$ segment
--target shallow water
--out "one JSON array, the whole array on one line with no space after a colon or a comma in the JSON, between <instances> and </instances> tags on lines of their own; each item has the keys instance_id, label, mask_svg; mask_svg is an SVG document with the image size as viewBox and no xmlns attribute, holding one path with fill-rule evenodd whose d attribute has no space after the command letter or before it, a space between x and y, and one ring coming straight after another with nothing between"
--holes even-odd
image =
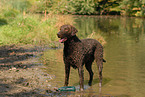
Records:
<instances>
[{"instance_id":1,"label":"shallow water","mask_svg":"<svg viewBox=\"0 0 145 97\"><path fill-rule=\"evenodd\" d=\"M101 91L99 91L98 82L98 78L97 67L95 63L93 65L94 77L93 84L90 88L87 84L89 76L85 68L85 91L83 92L79 92L79 91L69 94L70 93L63 94L61 95L89 96L98 96L100 95L108 97L110 96L125 97L144 97L145 93L145 39L145 19L141 18L136 18L114 17L101 16L95 17L83 17L77 16L75 22L76 22L75 26L79 31L77 35L81 38L87 38L91 34L92 38L101 39L96 37L98 36L98 35L106 41L106 44L104 44L104 57L107 61L108 62L104 63L103 74L103 85ZM64 83L64 65L62 57L62 49L55 49L51 50L48 50L44 52L44 54L41 59L47 68L46 71L53 76L53 79L49 81L51 82L53 87L62 87ZM78 71L71 68L70 78L69 83L70 86L76 86L77 90L79 90L79 84ZM91 33L95 32L95 34Z\"/></svg>"}]
</instances>

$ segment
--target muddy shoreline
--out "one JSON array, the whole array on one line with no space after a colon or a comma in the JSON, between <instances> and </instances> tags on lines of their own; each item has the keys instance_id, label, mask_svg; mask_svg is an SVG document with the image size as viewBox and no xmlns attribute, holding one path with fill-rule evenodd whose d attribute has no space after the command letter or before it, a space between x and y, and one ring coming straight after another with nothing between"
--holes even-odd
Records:
<instances>
[{"instance_id":1,"label":"muddy shoreline","mask_svg":"<svg viewBox=\"0 0 145 97\"><path fill-rule=\"evenodd\" d=\"M40 63L39 58L43 52L46 48L35 46L30 45L20 46L13 45L11 46L1 46L0 49L0 97L12 97L17 96L15 97L41 96L51 96L52 92L53 94L57 91L54 90L54 87L51 86L50 81L52 78L52 76L44 72L42 68L45 68L41 62Z\"/></svg>"}]
</instances>

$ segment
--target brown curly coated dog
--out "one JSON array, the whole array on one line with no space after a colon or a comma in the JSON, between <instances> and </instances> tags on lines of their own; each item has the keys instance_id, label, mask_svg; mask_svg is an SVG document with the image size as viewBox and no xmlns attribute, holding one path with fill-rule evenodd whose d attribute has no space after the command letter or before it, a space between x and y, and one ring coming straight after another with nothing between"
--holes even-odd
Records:
<instances>
[{"instance_id":1,"label":"brown curly coated dog","mask_svg":"<svg viewBox=\"0 0 145 97\"><path fill-rule=\"evenodd\" d=\"M88 72L89 72L90 78L88 83L91 87L92 83L93 77L92 65L92 61L93 62L95 58L98 67L99 73L99 86L101 87L102 80L102 76L103 62L105 62L105 60L103 58L103 47L97 40L93 39L86 39L80 40L76 35L77 31L78 32L76 28L70 25L64 25L60 27L60 31L57 34L58 38L60 38L59 42L64 43L63 57L65 65L65 82L64 86L68 86L68 83L70 71L70 66L71 66L76 69L77 67L78 69L80 81L80 90L83 90L84 88L84 77L83 66L85 63L85 66Z\"/></svg>"}]
</instances>

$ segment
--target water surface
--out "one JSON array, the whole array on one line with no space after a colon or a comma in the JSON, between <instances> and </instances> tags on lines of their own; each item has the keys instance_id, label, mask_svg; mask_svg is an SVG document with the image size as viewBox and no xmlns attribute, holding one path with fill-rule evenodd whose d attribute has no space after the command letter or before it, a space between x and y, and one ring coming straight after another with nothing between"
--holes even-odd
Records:
<instances>
[{"instance_id":1,"label":"water surface","mask_svg":"<svg viewBox=\"0 0 145 97\"><path fill-rule=\"evenodd\" d=\"M85 86L86 90L82 93L78 92L78 91L72 94L78 96L95 96L102 95L107 96L128 97L144 97L145 93L145 39L145 19L141 18L134 18L116 17L100 16L86 17L79 16L75 17L75 19L76 24L75 25L79 32L77 34L81 39L89 37L101 40L105 40L106 44L103 43L104 47L104 57L107 61L107 63L104 63L103 74L103 84L101 93L99 90L98 83L98 73L97 67L95 63L94 62L93 67L94 77L93 84L90 88L87 84L89 77L88 73L84 67L85 73ZM45 51L44 55L42 57L43 63L46 65L48 73L53 75L54 79L49 81L53 84L51 86L62 87L64 83L64 65L62 55L62 49L54 49L52 50ZM69 85L72 86L76 86L78 90L79 83L78 72L78 71L71 68L70 78Z\"/></svg>"}]
</instances>

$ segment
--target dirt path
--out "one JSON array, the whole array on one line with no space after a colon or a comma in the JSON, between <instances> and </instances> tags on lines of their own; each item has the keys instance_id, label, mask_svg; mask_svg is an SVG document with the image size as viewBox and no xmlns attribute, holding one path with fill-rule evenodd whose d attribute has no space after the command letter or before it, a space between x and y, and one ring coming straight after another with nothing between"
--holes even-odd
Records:
<instances>
[{"instance_id":1,"label":"dirt path","mask_svg":"<svg viewBox=\"0 0 145 97\"><path fill-rule=\"evenodd\" d=\"M19 97L38 96L42 96L51 95L49 94L56 91L51 90L53 89L53 88L49 82L52 78L51 75L47 74L48 73L43 72L41 68L45 68L42 64L38 62L38 55L39 57L43 50L43 49L39 47L29 45L25 46L17 46L14 45L10 46L4 46L0 47L0 97L15 97L13 96Z\"/></svg>"}]
</instances>

